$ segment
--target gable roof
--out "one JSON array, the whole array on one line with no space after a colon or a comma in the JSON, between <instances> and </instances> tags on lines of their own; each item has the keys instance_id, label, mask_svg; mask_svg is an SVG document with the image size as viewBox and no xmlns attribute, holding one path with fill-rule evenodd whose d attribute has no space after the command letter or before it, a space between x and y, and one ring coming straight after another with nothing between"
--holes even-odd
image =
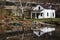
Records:
<instances>
[{"instance_id":1,"label":"gable roof","mask_svg":"<svg viewBox=\"0 0 60 40\"><path fill-rule=\"evenodd\" d=\"M41 5L38 5L32 9L35 10L39 10L39 6L40 8L40 10L47 9L53 8L51 7L53 6L49 5L39 4Z\"/></svg>"},{"instance_id":2,"label":"gable roof","mask_svg":"<svg viewBox=\"0 0 60 40\"><path fill-rule=\"evenodd\" d=\"M37 5L37 6L32 9L35 10L39 10L39 6L40 8L40 10L46 9L44 8L40 5Z\"/></svg>"}]
</instances>

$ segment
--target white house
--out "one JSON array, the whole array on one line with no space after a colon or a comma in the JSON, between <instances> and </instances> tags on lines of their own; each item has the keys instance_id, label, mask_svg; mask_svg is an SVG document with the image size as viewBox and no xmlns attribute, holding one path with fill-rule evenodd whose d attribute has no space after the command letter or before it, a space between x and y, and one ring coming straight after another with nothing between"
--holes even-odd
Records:
<instances>
[{"instance_id":1,"label":"white house","mask_svg":"<svg viewBox=\"0 0 60 40\"><path fill-rule=\"evenodd\" d=\"M47 34L52 35L52 32L55 31L55 28L47 27L42 27L44 28L33 29L34 28L30 29L34 31L32 32L39 37L45 34L45 33L49 33Z\"/></svg>"},{"instance_id":2,"label":"white house","mask_svg":"<svg viewBox=\"0 0 60 40\"><path fill-rule=\"evenodd\" d=\"M47 9L45 8L40 5L38 5L32 9L34 10L32 11L31 12L31 18L39 19L46 18L55 18L55 10L53 9L49 9L51 8Z\"/></svg>"}]
</instances>

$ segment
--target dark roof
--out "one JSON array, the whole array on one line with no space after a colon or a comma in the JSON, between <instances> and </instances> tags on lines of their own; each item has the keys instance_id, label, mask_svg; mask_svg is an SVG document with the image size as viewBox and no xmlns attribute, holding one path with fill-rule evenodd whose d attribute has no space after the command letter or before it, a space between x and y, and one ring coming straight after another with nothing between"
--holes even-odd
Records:
<instances>
[{"instance_id":1,"label":"dark roof","mask_svg":"<svg viewBox=\"0 0 60 40\"><path fill-rule=\"evenodd\" d=\"M51 9L54 9L52 4L50 3L46 3L44 4L40 4L43 8L48 9L50 9L50 6L52 6Z\"/></svg>"},{"instance_id":2,"label":"dark roof","mask_svg":"<svg viewBox=\"0 0 60 40\"><path fill-rule=\"evenodd\" d=\"M42 11L43 10L33 10L30 12L38 12L38 13Z\"/></svg>"}]
</instances>

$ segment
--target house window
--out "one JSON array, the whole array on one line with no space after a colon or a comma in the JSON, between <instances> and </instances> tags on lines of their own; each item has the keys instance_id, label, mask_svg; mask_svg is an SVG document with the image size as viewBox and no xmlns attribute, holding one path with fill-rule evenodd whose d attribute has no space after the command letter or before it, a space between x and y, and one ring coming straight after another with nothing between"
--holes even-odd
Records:
<instances>
[{"instance_id":1,"label":"house window","mask_svg":"<svg viewBox=\"0 0 60 40\"><path fill-rule=\"evenodd\" d=\"M54 12L53 15L54 17Z\"/></svg>"},{"instance_id":2,"label":"house window","mask_svg":"<svg viewBox=\"0 0 60 40\"><path fill-rule=\"evenodd\" d=\"M47 16L50 16L48 14L47 12Z\"/></svg>"},{"instance_id":3,"label":"house window","mask_svg":"<svg viewBox=\"0 0 60 40\"><path fill-rule=\"evenodd\" d=\"M43 13L39 14L42 16L43 16Z\"/></svg>"},{"instance_id":4,"label":"house window","mask_svg":"<svg viewBox=\"0 0 60 40\"><path fill-rule=\"evenodd\" d=\"M37 13L37 19L38 17L40 13Z\"/></svg>"},{"instance_id":5,"label":"house window","mask_svg":"<svg viewBox=\"0 0 60 40\"><path fill-rule=\"evenodd\" d=\"M40 6L39 9L40 11Z\"/></svg>"}]
</instances>

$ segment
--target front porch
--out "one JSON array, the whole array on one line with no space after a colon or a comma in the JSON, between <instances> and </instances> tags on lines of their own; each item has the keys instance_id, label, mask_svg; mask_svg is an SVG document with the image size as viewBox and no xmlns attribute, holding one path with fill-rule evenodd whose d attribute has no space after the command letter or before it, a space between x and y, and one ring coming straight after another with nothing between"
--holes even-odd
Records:
<instances>
[{"instance_id":1,"label":"front porch","mask_svg":"<svg viewBox=\"0 0 60 40\"><path fill-rule=\"evenodd\" d=\"M39 12L41 11L39 10L35 10L31 12L31 19L37 19L44 18L44 14Z\"/></svg>"}]
</instances>

